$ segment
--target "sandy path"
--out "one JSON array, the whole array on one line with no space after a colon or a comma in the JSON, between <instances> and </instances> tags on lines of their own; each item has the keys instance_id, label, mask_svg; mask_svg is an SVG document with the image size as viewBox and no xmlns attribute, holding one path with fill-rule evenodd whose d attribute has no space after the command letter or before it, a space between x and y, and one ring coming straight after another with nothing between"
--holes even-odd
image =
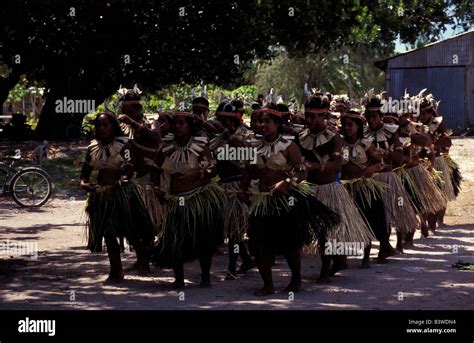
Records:
<instances>
[{"instance_id":1,"label":"sandy path","mask_svg":"<svg viewBox=\"0 0 474 343\"><path fill-rule=\"evenodd\" d=\"M474 158L471 153L474 145L474 138L455 139L453 156L461 166L465 180L462 193L457 200L449 205L446 221L449 226L438 229L436 235L426 239L420 239L417 232L414 247L391 259L390 264L382 265L372 264L372 268L364 270L358 268L360 261L354 257L350 259L350 268L334 278L330 285L317 285L315 280L319 273L320 258L306 257L303 261L303 290L295 295L293 300L288 294L278 293L268 298L257 298L252 295L253 290L259 286L261 281L257 271L253 270L237 280L224 281L227 255L215 256L213 267L213 289L201 289L196 286L199 281L199 267L197 262L186 265L187 289L181 294L166 289L166 284L172 281L172 271L153 269L152 275L147 277L127 275L126 282L119 286L106 286L102 284L109 268L106 253L92 254L85 250L83 222L84 199L69 200L69 196L57 197L46 206L38 210L26 210L18 208L12 201L4 198L0 200L0 241L36 243L39 251L37 260L16 256L0 255L0 309L395 309L474 309L474 273L455 269L450 266L459 259L474 262ZM273 271L277 289L283 289L289 280L289 271L283 259L279 259ZM125 268L134 262L134 253L124 253ZM376 245L372 251L374 258L377 252ZM398 300L401 293L404 300ZM396 239L392 236L393 245Z\"/></svg>"}]
</instances>

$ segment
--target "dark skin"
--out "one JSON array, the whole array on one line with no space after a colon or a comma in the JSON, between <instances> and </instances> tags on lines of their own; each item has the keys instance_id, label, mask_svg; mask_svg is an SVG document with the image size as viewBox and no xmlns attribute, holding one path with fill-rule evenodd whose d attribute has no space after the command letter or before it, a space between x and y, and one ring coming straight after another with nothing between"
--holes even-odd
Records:
<instances>
[{"instance_id":1,"label":"dark skin","mask_svg":"<svg viewBox=\"0 0 474 343\"><path fill-rule=\"evenodd\" d=\"M385 163L382 172L388 172L392 171L393 166L397 167L403 165L403 154L402 145L399 138L398 132L394 132L388 141L390 148L386 150L382 148L377 149L381 154ZM380 130L384 124L382 117L378 111L372 111L368 110L370 111L366 111L366 116L368 124L371 130L374 131ZM401 233L397 233L397 243L396 248L401 254L403 251L402 243L403 241L403 237ZM386 117L386 122L389 123L390 121L394 122L393 118ZM390 225L388 229L390 232Z\"/></svg>"},{"instance_id":2,"label":"dark skin","mask_svg":"<svg viewBox=\"0 0 474 343\"><path fill-rule=\"evenodd\" d=\"M258 170L257 171L257 177L253 177L259 179L259 188L261 192L266 192L273 190L283 193L287 193L288 184L285 180L288 176L287 171L268 169L270 168L263 168ZM258 118L258 126L260 131L264 137L265 141L272 142L276 140L280 134L278 131L278 123L267 113L261 113ZM290 165L297 165L301 164L302 156L298 146L293 142L286 150L281 152ZM295 176L298 182L305 180L307 176L307 172L305 171L297 170ZM251 175L247 173L242 181L243 182L241 189L245 191L247 190L250 184L250 179L247 177ZM255 169L252 175L255 176Z\"/></svg>"},{"instance_id":3,"label":"dark skin","mask_svg":"<svg viewBox=\"0 0 474 343\"><path fill-rule=\"evenodd\" d=\"M320 185L331 183L337 181L337 174L341 169L342 155L341 157L342 143L342 139L339 135L335 135L329 142L317 148L319 156L329 155L329 159L323 167L312 152L308 152L304 150L306 159L305 164L308 174L307 180L312 183ZM324 255L325 240L320 241L322 265L318 283L330 283L330 276L335 274L339 271L347 268L347 261L345 256L330 256ZM312 133L318 133L326 129L326 121L328 113L317 113L305 112L306 124ZM331 260L334 262L331 268Z\"/></svg>"},{"instance_id":4,"label":"dark skin","mask_svg":"<svg viewBox=\"0 0 474 343\"><path fill-rule=\"evenodd\" d=\"M253 111L251 115L250 127L253 132L257 134L261 134L260 130L260 126L258 122L258 111Z\"/></svg>"},{"instance_id":5,"label":"dark skin","mask_svg":"<svg viewBox=\"0 0 474 343\"><path fill-rule=\"evenodd\" d=\"M171 175L170 184L170 192L173 194L185 193L197 188L207 185L212 178L217 175L215 168L209 173L198 167L184 174L179 172ZM173 129L177 143L181 146L186 146L191 138L191 128L183 117L180 117L175 119ZM199 157L200 162L205 160L210 161L211 159L211 154L208 148L205 148L201 153ZM157 165L162 165L165 156L161 154L158 158Z\"/></svg>"},{"instance_id":6,"label":"dark skin","mask_svg":"<svg viewBox=\"0 0 474 343\"><path fill-rule=\"evenodd\" d=\"M123 122L129 125L135 129L138 133L137 137L135 138L139 143L147 146L154 147L158 145L161 140L160 132L157 127L150 129L144 126L140 123L144 118L141 106L137 105L129 104L123 104L122 107L122 114L119 114L118 117L119 121Z\"/></svg>"},{"instance_id":7,"label":"dark skin","mask_svg":"<svg viewBox=\"0 0 474 343\"><path fill-rule=\"evenodd\" d=\"M110 121L106 115L101 115L98 119L97 133L99 141L104 145L111 144L115 137L113 133L113 128ZM123 179L123 171L112 169L105 168L98 171L97 184L101 186L107 186L116 184L119 180ZM87 170L80 182L80 187L88 192L94 192L96 189L96 184L90 182L89 180L92 168ZM90 161L90 154L91 153L87 152L86 161ZM127 170L128 178L131 174L131 171L130 169Z\"/></svg>"},{"instance_id":8,"label":"dark skin","mask_svg":"<svg viewBox=\"0 0 474 343\"><path fill-rule=\"evenodd\" d=\"M120 282L123 278L120 255L120 247L115 237L106 235L105 240L111 265L111 268L109 276L106 282L111 283ZM126 180L130 178L133 171L133 165L129 165L121 170L110 169L106 168L99 170L97 178L97 184L101 186L109 186L117 184L118 181L122 180ZM107 115L103 114L98 117L97 123L96 134L99 141L104 145L110 144L115 138L112 125ZM82 171L81 176L80 187L84 190L90 193L96 191L97 185L90 182L90 176L93 168L85 164ZM121 153L124 157L124 152L128 149L130 154L130 147L124 146ZM86 163L91 160L90 152L88 151L86 155ZM108 191L108 195L110 196L112 191L111 187Z\"/></svg>"},{"instance_id":9,"label":"dark skin","mask_svg":"<svg viewBox=\"0 0 474 343\"><path fill-rule=\"evenodd\" d=\"M433 139L435 147L436 152L436 156L440 156L441 153L449 153L449 150L452 145L452 142L450 138L447 133L447 128L442 122L437 129L436 133L441 135L440 137L433 135L432 139ZM429 125L429 124L434 117L434 114L432 109L428 110L421 110L419 118L419 121L425 125Z\"/></svg>"},{"instance_id":10,"label":"dark skin","mask_svg":"<svg viewBox=\"0 0 474 343\"><path fill-rule=\"evenodd\" d=\"M208 109L204 107L199 106L195 106L193 105L192 109L194 114L201 118L205 121L209 120L208 119L209 109Z\"/></svg>"},{"instance_id":11,"label":"dark skin","mask_svg":"<svg viewBox=\"0 0 474 343\"><path fill-rule=\"evenodd\" d=\"M442 154L449 154L449 151L452 145L452 141L447 132L447 127L442 123L441 123L435 133L436 134L431 135L434 142L435 154L436 157ZM447 209L442 209L437 214L428 214L428 221L430 229L435 233L436 223L440 225L444 225L444 217ZM429 124L435 116L433 108L428 110L421 110L420 119L425 125Z\"/></svg>"},{"instance_id":12,"label":"dark skin","mask_svg":"<svg viewBox=\"0 0 474 343\"><path fill-rule=\"evenodd\" d=\"M244 273L254 267L254 263L248 253L244 243L234 238L229 238L228 246L229 254L229 262L228 271L226 279L231 280L236 278L236 274L239 273ZM221 132L223 132L223 137L229 146L236 147L245 146L245 143L239 139L234 135L240 124L238 119L227 116L218 115L217 120L220 124ZM244 171L237 165L230 161L222 160L217 160L217 169L219 177L222 179L241 177ZM242 257L242 264L238 272L237 272L236 267L237 260L239 255ZM234 253L235 244L239 246L239 252L238 254Z\"/></svg>"},{"instance_id":13,"label":"dark skin","mask_svg":"<svg viewBox=\"0 0 474 343\"><path fill-rule=\"evenodd\" d=\"M329 154L330 158L324 166L324 169L318 160L312 161L306 161L305 166L308 172L308 181L319 185L331 183L336 181L337 175L341 168L341 163L342 159L340 154L342 149L342 140L339 135L333 136ZM306 124L312 133L318 133L326 129L326 124L325 120L328 114L317 114L308 112L305 114L306 118Z\"/></svg>"},{"instance_id":14,"label":"dark skin","mask_svg":"<svg viewBox=\"0 0 474 343\"><path fill-rule=\"evenodd\" d=\"M432 140L428 135L417 133L412 135L411 136L411 145L404 148L404 160L406 168L414 167L420 164L422 158L428 157L430 161L430 165L429 169L431 169L434 162L435 155L434 152L427 153L425 149L429 149L432 145ZM427 237L429 234L427 225L428 215L420 215L421 225L421 232L424 237ZM408 245L413 245L413 235L409 236L406 240Z\"/></svg>"},{"instance_id":15,"label":"dark skin","mask_svg":"<svg viewBox=\"0 0 474 343\"><path fill-rule=\"evenodd\" d=\"M378 150L379 152L385 160L390 160L392 165L398 166L402 165L403 161L403 153L401 149L402 144L399 139L399 136L397 132L394 132L388 141L388 143L392 148L393 151L387 150L380 148ZM366 116L367 122L369 126L372 131L376 131L382 128L384 123L380 114L376 111L366 111ZM391 165L387 163L384 167L383 171L391 171Z\"/></svg>"},{"instance_id":16,"label":"dark skin","mask_svg":"<svg viewBox=\"0 0 474 343\"><path fill-rule=\"evenodd\" d=\"M229 146L236 147L242 147L246 145L246 144L234 135L239 127L240 123L236 118L232 118L228 116L224 116L218 115L217 120L219 129L223 136ZM218 165L217 165L219 176L222 180L228 178L235 176L239 176L243 174L243 171L240 167L229 161L225 161L218 160Z\"/></svg>"},{"instance_id":17,"label":"dark skin","mask_svg":"<svg viewBox=\"0 0 474 343\"><path fill-rule=\"evenodd\" d=\"M341 174L341 179L347 180L364 177L371 177L376 172L380 172L383 168L381 155L373 145L366 151L368 160L366 167L361 167L351 162L342 165ZM344 118L342 121L342 133L345 141L349 144L353 144L357 142L358 138L358 133L359 127L356 121L355 121L350 118ZM370 263L369 259L370 255L371 245L369 244L364 250L364 255L361 268L370 268Z\"/></svg>"},{"instance_id":18,"label":"dark skin","mask_svg":"<svg viewBox=\"0 0 474 343\"><path fill-rule=\"evenodd\" d=\"M214 166L210 173L198 167L184 174L178 173L171 175L170 184L170 190L171 194L177 194L191 191L199 187L207 185L213 177L217 175ZM186 120L182 117L175 118L173 129L177 143L181 146L185 146L191 138L191 128ZM201 251L199 257L202 273L200 287L211 287L210 274L210 269L213 251ZM173 268L175 275L175 280L172 286L176 289L180 289L184 288L184 281L183 262L178 262ZM207 147L200 154L198 161L211 160L211 153ZM164 156L160 155L158 163L160 166L163 162Z\"/></svg>"},{"instance_id":19,"label":"dark skin","mask_svg":"<svg viewBox=\"0 0 474 343\"><path fill-rule=\"evenodd\" d=\"M381 162L382 158L381 154L377 150L374 146L371 146L366 152L368 156L369 163L364 169L351 162L349 162L342 166L341 173L341 179L348 180L356 178L364 177L371 177L375 172L379 172L384 168ZM358 140L357 133L358 128L357 123L349 118L346 118L342 123L342 131L345 141L350 144L354 144Z\"/></svg>"},{"instance_id":20,"label":"dark skin","mask_svg":"<svg viewBox=\"0 0 474 343\"><path fill-rule=\"evenodd\" d=\"M260 191L267 192L271 190L285 194L288 192L289 183L285 180L288 176L287 172L279 170L274 170L267 168L253 168L246 171L241 182L241 188L238 195L241 200L249 203L249 198L247 192L251 178L258 178ZM264 285L262 289L258 290L254 293L257 296L263 296L275 293L272 276L272 266L273 256L261 253L256 255L256 260ZM300 252L298 248L294 251L288 251L285 255L292 274L291 280L285 291L298 291L301 286L301 278L300 271L301 267ZM267 113L260 113L258 117L258 121L261 132L267 142L274 142L279 136L279 125L275 119ZM282 153L290 165L297 166L301 165L302 156L300 151L295 143L291 143L291 145L285 150ZM306 170L301 170L297 167L295 171L296 182L300 182L306 178L307 174Z\"/></svg>"},{"instance_id":21,"label":"dark skin","mask_svg":"<svg viewBox=\"0 0 474 343\"><path fill-rule=\"evenodd\" d=\"M160 115L157 120L153 122L152 130L159 130L162 137L163 137L169 133L172 132L172 127L171 118L167 115Z\"/></svg>"}]
</instances>

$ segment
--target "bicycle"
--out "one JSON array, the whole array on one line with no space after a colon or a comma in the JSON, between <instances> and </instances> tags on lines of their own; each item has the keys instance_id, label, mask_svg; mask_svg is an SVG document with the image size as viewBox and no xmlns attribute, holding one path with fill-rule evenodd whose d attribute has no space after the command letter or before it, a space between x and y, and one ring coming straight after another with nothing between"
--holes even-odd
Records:
<instances>
[{"instance_id":1,"label":"bicycle","mask_svg":"<svg viewBox=\"0 0 474 343\"><path fill-rule=\"evenodd\" d=\"M14 169L14 162L22 158L18 156L8 156L3 160L9 160L12 162L6 163L0 160L0 196L4 196L11 195L16 203L23 207L39 207L45 204L51 196L52 188L50 177L46 171L38 167L25 167L20 170Z\"/></svg>"}]
</instances>

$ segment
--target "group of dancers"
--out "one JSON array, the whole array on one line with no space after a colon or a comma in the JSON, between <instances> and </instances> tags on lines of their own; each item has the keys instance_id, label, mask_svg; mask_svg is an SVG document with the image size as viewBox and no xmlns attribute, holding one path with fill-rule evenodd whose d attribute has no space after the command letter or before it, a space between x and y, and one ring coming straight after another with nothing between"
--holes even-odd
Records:
<instances>
[{"instance_id":1,"label":"group of dancers","mask_svg":"<svg viewBox=\"0 0 474 343\"><path fill-rule=\"evenodd\" d=\"M300 113L293 102L287 105L270 94L252 102L249 126L244 122L244 101L238 98L222 101L211 119L208 101L205 96L195 97L188 111L161 112L151 121L144 116L139 89L120 89L118 113L108 110L100 112L95 120L95 136L88 148L81 174L81 188L88 192L87 207L88 248L93 252L101 252L104 240L110 263L109 283L120 282L124 277L121 256L123 238L127 240L136 253L136 262L130 269L142 273L150 273L150 264L174 270L173 288L182 289L185 285L183 264L198 259L202 270L200 287L211 287L211 257L227 243L229 261L226 279L232 279L257 266L263 281L263 287L254 293L259 296L275 293L271 270L277 255L284 255L291 271L291 279L285 291L298 291L302 284L301 254L320 255L322 260L319 283L329 282L331 276L348 267L346 253L326 248L333 243L361 244L362 268L370 268L371 241L380 241L377 263L386 263L388 258L403 251L404 245L412 245L416 228L425 237L442 225L448 201L454 200L459 193L461 178L458 166L448 155L451 144L450 134L437 110L438 103L424 90L412 98L405 94L405 100L419 101L419 111L386 111L383 105L384 94L366 93L363 111L353 109L350 99L315 90L308 93ZM396 230L396 249L390 244L391 230ZM245 152L253 158L243 158L238 152Z\"/></svg>"}]
</instances>

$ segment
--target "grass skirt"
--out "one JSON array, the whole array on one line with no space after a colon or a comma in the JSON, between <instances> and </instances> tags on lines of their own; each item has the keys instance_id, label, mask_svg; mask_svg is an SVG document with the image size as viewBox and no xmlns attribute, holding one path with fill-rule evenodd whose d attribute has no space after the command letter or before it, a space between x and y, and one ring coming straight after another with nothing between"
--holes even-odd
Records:
<instances>
[{"instance_id":1,"label":"grass skirt","mask_svg":"<svg viewBox=\"0 0 474 343\"><path fill-rule=\"evenodd\" d=\"M93 252L97 252L102 250L102 240L105 235L109 235L117 237L125 237L132 245L139 240L152 241L154 234L154 228L152 222L141 197L137 186L131 182L123 182L120 184L104 187L98 187L97 192L89 193L86 208L87 218L88 248Z\"/></svg>"},{"instance_id":2,"label":"grass skirt","mask_svg":"<svg viewBox=\"0 0 474 343\"><path fill-rule=\"evenodd\" d=\"M403 233L405 234L414 232L419 223L413 205L408 196L399 176L394 172L383 172L375 175L373 178L378 181L388 184L388 189L382 193L382 197L385 207L385 212L387 224L395 226L397 232Z\"/></svg>"},{"instance_id":3,"label":"grass skirt","mask_svg":"<svg viewBox=\"0 0 474 343\"><path fill-rule=\"evenodd\" d=\"M158 237L158 241L154 249L153 260L157 266L169 268L174 266L178 263L190 262L194 260L203 252L214 252L215 248L223 242L223 223L224 215L223 211L225 204L225 191L215 183L213 182L208 185L187 193L178 195L167 195L164 210L165 216Z\"/></svg>"},{"instance_id":4,"label":"grass skirt","mask_svg":"<svg viewBox=\"0 0 474 343\"><path fill-rule=\"evenodd\" d=\"M151 218L156 231L157 233L163 219L163 208L150 183L149 178L149 173L143 177L138 179L134 179L138 187L140 193Z\"/></svg>"},{"instance_id":5,"label":"grass skirt","mask_svg":"<svg viewBox=\"0 0 474 343\"><path fill-rule=\"evenodd\" d=\"M413 167L407 168L402 167L397 169L397 173L399 174L407 192L412 199L412 201L419 214L426 214L428 213L433 214L447 207L447 203L446 198L443 196L440 190L436 185L433 175L428 172L421 164Z\"/></svg>"},{"instance_id":6,"label":"grass skirt","mask_svg":"<svg viewBox=\"0 0 474 343\"><path fill-rule=\"evenodd\" d=\"M356 178L358 179L347 180L343 180L343 184L354 200L360 212L361 216L365 219L378 241L383 240L389 232L386 224L385 207L382 197L383 192L385 192L388 186L384 183L370 178Z\"/></svg>"},{"instance_id":7,"label":"grass skirt","mask_svg":"<svg viewBox=\"0 0 474 343\"><path fill-rule=\"evenodd\" d=\"M240 181L234 181L218 184L225 190L225 206L223 212L225 214L224 219L224 236L227 238L238 241L242 241L247 228L249 215L249 210L247 205L239 200L237 196L238 190L239 192Z\"/></svg>"},{"instance_id":8,"label":"grass skirt","mask_svg":"<svg viewBox=\"0 0 474 343\"><path fill-rule=\"evenodd\" d=\"M435 158L434 169L441 173L441 177L437 184L440 189L442 193L448 201L452 201L456 199L455 191L454 190L452 180L452 171L447 162L445 156L438 156Z\"/></svg>"},{"instance_id":9,"label":"grass skirt","mask_svg":"<svg viewBox=\"0 0 474 343\"><path fill-rule=\"evenodd\" d=\"M288 194L280 194L273 192L257 192L252 195L251 200L248 235L249 235L249 247L251 254L269 254L280 255L302 247L318 239L325 239L332 229L336 227L340 220L339 216L310 194L310 184L305 182L290 187Z\"/></svg>"},{"instance_id":10,"label":"grass skirt","mask_svg":"<svg viewBox=\"0 0 474 343\"><path fill-rule=\"evenodd\" d=\"M455 198L459 195L461 188L460 183L461 185L462 177L458 164L448 155L449 156L445 156L446 162L451 172L451 181L453 186Z\"/></svg>"},{"instance_id":11,"label":"grass skirt","mask_svg":"<svg viewBox=\"0 0 474 343\"><path fill-rule=\"evenodd\" d=\"M360 213L353 199L344 187L340 184L335 182L323 185L313 185L311 188L311 193L314 196L325 205L340 215L341 221L337 227L331 231L327 238L332 241L335 240L338 242L361 242L366 245L370 243L370 241L375 240L374 234Z\"/></svg>"}]
</instances>

